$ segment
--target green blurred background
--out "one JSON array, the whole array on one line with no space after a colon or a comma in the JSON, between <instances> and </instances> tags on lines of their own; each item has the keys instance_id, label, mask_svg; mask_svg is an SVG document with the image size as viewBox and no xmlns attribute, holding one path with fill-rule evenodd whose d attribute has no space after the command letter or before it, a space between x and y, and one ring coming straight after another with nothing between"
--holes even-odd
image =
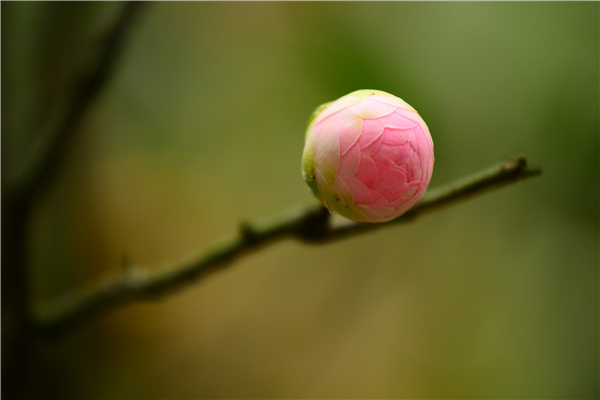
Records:
<instances>
[{"instance_id":1,"label":"green blurred background","mask_svg":"<svg viewBox=\"0 0 600 400\"><path fill-rule=\"evenodd\" d=\"M379 89L399 96L417 109L429 126L435 145L434 187L523 152L545 175L443 210L411 223L324 246L307 246L290 240L268 248L157 303L131 305L92 321L65 338L45 344L34 377L46 377L35 386L39 396L63 398L301 398L599 398L599 3L586 3L214 3L196 3L152 3L142 11L118 61L114 75L82 125L57 182L36 209L30 227L31 293L39 303L119 269L124 258L151 269L186 258L234 231L240 221L271 215L294 205L315 203L299 172L306 119L316 106L360 88ZM123 3L2 3L2 154L4 171L14 169L56 104L95 34L113 19Z\"/></svg>"}]
</instances>

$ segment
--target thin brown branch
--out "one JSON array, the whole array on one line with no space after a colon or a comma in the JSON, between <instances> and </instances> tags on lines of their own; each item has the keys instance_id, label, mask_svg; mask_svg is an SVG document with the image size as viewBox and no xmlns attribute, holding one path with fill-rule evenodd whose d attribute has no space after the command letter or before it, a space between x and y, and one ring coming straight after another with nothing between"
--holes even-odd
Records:
<instances>
[{"instance_id":1,"label":"thin brown branch","mask_svg":"<svg viewBox=\"0 0 600 400\"><path fill-rule=\"evenodd\" d=\"M54 111L38 133L32 147L14 175L9 177L8 191L10 195L22 201L29 202L44 188L49 186L56 175L70 143L83 117L93 104L111 76L121 48L135 18L144 2L133 1L125 3L120 13L105 31L97 37L88 50L90 55L83 57L81 64L74 71L72 80L68 87L63 100L57 101Z\"/></svg>"},{"instance_id":2,"label":"thin brown branch","mask_svg":"<svg viewBox=\"0 0 600 400\"><path fill-rule=\"evenodd\" d=\"M420 202L408 212L396 219L385 223L373 224L357 223L345 220L341 222L334 221L326 209L320 205L296 208L263 221L241 224L239 232L202 253L192 261L151 275L127 265L123 273L105 280L91 287L70 294L56 301L40 305L34 318L34 325L42 331L53 332L61 331L92 316L135 301L154 300L194 282L210 273L226 267L239 258L281 239L294 238L308 243L321 244L409 221L424 214L482 193L541 173L540 169L528 169L526 157L515 157L473 175L428 192Z\"/></svg>"}]
</instances>

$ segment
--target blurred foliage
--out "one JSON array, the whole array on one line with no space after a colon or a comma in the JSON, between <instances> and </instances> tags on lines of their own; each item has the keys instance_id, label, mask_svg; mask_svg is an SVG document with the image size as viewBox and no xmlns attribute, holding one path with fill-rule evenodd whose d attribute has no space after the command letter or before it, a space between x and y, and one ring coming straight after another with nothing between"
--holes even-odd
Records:
<instances>
[{"instance_id":1,"label":"blurred foliage","mask_svg":"<svg viewBox=\"0 0 600 400\"><path fill-rule=\"evenodd\" d=\"M220 3L194 3L153 3L145 10L128 42L114 78L82 125L59 181L36 210L31 226L32 285L36 299L43 300L122 267L122 258L151 267L178 261L233 231L241 220L265 216L294 205L314 202L299 173L306 120L314 107L360 88L380 89L395 94L414 106L428 123L436 146L434 186L523 152L545 175L426 217L416 223L318 248L289 242L274 246L157 304L131 306L94 321L67 338L42 349L40 394L62 398L344 397L429 398L599 398L599 6L598 2L464 3L405 2L359 3ZM96 32L112 20L122 3L37 3L2 3L2 179L14 170L40 127L47 121Z\"/></svg>"}]
</instances>

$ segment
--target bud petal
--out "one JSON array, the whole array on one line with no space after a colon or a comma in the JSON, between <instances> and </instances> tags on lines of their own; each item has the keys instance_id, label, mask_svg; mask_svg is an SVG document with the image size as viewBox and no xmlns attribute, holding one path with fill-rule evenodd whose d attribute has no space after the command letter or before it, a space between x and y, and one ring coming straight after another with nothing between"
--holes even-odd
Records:
<instances>
[{"instance_id":1,"label":"bud petal","mask_svg":"<svg viewBox=\"0 0 600 400\"><path fill-rule=\"evenodd\" d=\"M361 222L384 222L398 217L417 203L424 193L430 181L434 164L433 144L427 125L413 108L401 99L385 92L374 90L359 90L317 108L309 120L302 163L303 176L316 198L329 209L349 219Z\"/></svg>"}]
</instances>

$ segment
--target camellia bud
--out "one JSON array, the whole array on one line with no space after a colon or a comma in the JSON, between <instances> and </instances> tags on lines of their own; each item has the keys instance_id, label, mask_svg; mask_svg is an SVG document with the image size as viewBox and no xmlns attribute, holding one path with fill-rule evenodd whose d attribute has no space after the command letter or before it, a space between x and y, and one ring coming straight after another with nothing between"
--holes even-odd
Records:
<instances>
[{"instance_id":1,"label":"camellia bud","mask_svg":"<svg viewBox=\"0 0 600 400\"><path fill-rule=\"evenodd\" d=\"M401 99L385 92L374 90L359 90L317 108L309 120L302 163L303 176L313 193L330 211L334 211L351 220L362 222L383 222L396 218L414 206L425 192L432 176L434 159L433 144L427 125L413 108Z\"/></svg>"}]
</instances>

